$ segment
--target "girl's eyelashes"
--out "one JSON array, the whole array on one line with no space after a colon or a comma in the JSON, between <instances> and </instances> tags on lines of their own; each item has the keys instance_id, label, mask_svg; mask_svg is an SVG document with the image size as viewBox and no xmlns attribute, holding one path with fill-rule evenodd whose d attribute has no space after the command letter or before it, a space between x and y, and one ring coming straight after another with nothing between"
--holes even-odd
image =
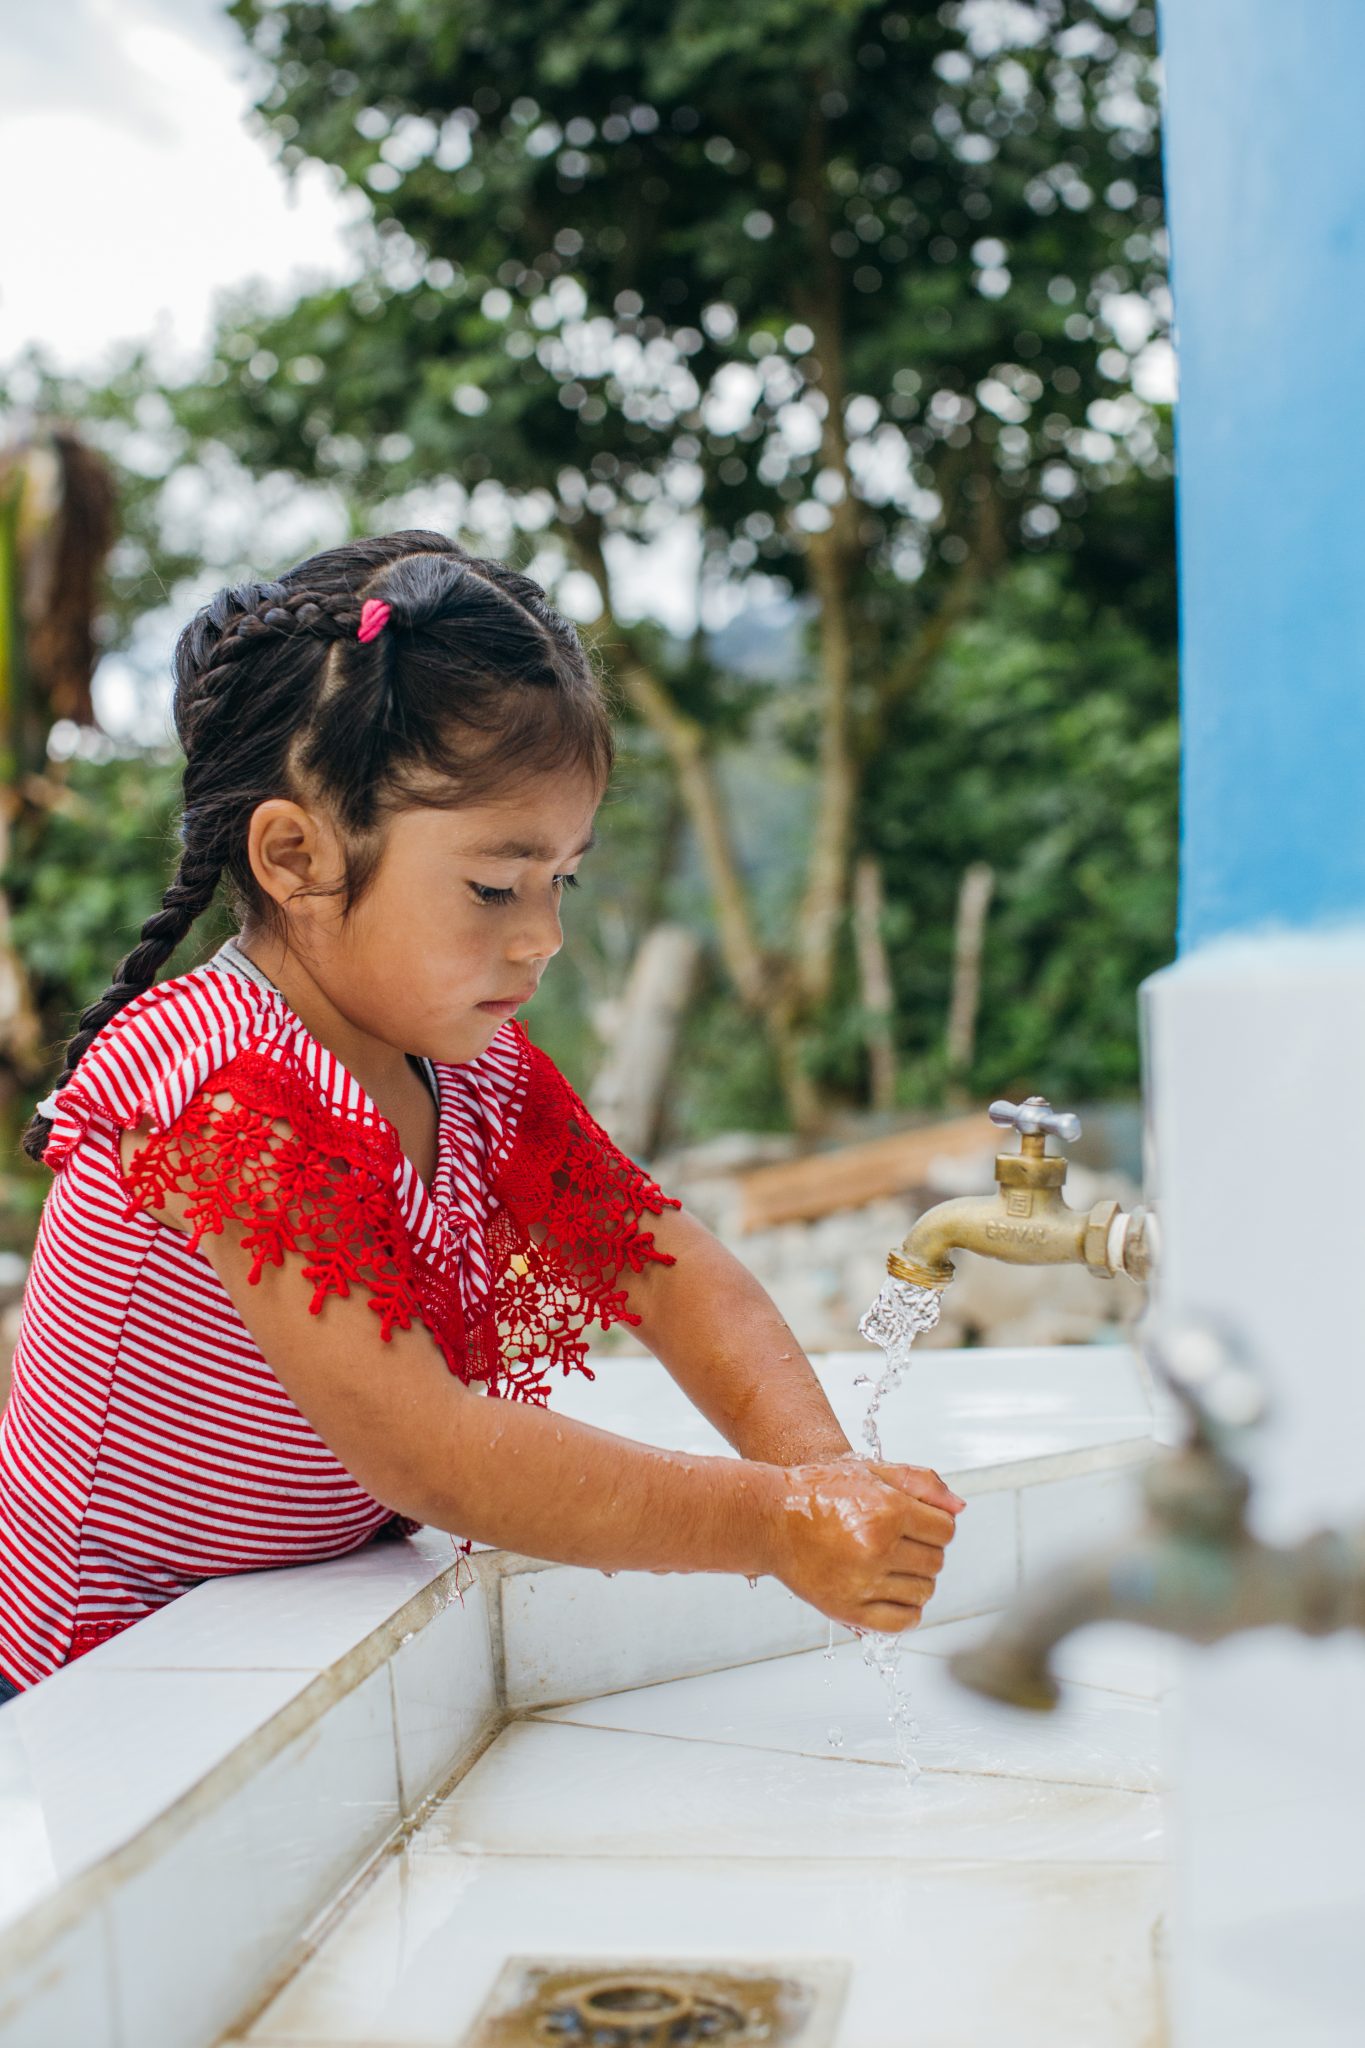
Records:
<instances>
[{"instance_id":1,"label":"girl's eyelashes","mask_svg":"<svg viewBox=\"0 0 1365 2048\"><path fill-rule=\"evenodd\" d=\"M511 889L496 889L470 881L470 886L479 902L487 906L504 905L515 900L515 891ZM578 875L565 873L552 878L555 888L571 888L579 886Z\"/></svg>"}]
</instances>

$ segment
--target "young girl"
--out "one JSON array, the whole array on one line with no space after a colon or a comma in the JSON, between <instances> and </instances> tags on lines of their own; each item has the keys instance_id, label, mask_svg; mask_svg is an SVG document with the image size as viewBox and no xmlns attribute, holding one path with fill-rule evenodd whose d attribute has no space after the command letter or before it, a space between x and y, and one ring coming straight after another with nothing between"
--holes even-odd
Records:
<instances>
[{"instance_id":1,"label":"young girl","mask_svg":"<svg viewBox=\"0 0 1365 2048\"><path fill-rule=\"evenodd\" d=\"M25 1134L25 1149L53 1169L23 1303L11 1397L0 1428L0 1694L9 1698L209 1576L329 1557L422 1523L539 1557L599 1567L772 1574L835 1620L887 1632L917 1624L963 1503L928 1470L856 1460L778 1309L736 1259L613 1144L515 1016L561 945L560 901L588 847L614 755L607 706L575 633L531 580L429 532L407 532L329 550L270 582L221 591L186 627L176 647L174 717L185 754L182 858L159 909L68 1047L62 1075ZM550 1374L585 1368L585 1330L627 1320L740 1457L676 1455L545 1413ZM154 981L226 876L240 933L191 973Z\"/></svg>"}]
</instances>

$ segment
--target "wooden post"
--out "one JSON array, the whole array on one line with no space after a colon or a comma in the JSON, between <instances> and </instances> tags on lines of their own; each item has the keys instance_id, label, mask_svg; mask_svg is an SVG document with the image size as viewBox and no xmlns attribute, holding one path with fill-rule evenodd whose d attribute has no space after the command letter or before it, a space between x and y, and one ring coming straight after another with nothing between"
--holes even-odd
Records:
<instances>
[{"instance_id":1,"label":"wooden post","mask_svg":"<svg viewBox=\"0 0 1365 2048\"><path fill-rule=\"evenodd\" d=\"M985 926L995 882L994 869L985 862L972 863L963 874L959 895L955 940L952 989L946 1043L948 1073L954 1096L961 1095L974 1055L980 995L981 965Z\"/></svg>"},{"instance_id":2,"label":"wooden post","mask_svg":"<svg viewBox=\"0 0 1365 2048\"><path fill-rule=\"evenodd\" d=\"M893 1030L894 994L882 928L883 896L880 866L873 856L863 854L854 866L853 925L869 1062L871 1108L880 1111L893 1110L896 1104L896 1061Z\"/></svg>"}]
</instances>

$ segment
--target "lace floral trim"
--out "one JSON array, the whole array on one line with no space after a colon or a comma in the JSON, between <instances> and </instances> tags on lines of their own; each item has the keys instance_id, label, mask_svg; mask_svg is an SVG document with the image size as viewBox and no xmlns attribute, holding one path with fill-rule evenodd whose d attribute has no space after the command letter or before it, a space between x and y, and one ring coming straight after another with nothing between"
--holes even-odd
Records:
<instances>
[{"instance_id":1,"label":"lace floral trim","mask_svg":"<svg viewBox=\"0 0 1365 2048\"><path fill-rule=\"evenodd\" d=\"M578 1371L589 1377L586 1332L594 1321L605 1330L620 1321L638 1324L642 1318L629 1309L627 1290L612 1284L627 1266L638 1274L650 1260L672 1266L676 1256L657 1249L651 1232L641 1226L642 1213L682 1207L615 1145L547 1055L527 1041L530 1073L523 1107L509 1156L491 1174L491 1188L501 1205L489 1221L489 1265L499 1276L490 1293L475 1346L484 1355L500 1353L509 1392L530 1402L548 1400L548 1375ZM543 1226L542 1242L533 1240L530 1224Z\"/></svg>"},{"instance_id":2,"label":"lace floral trim","mask_svg":"<svg viewBox=\"0 0 1365 2048\"><path fill-rule=\"evenodd\" d=\"M641 1321L614 1280L627 1267L639 1273L649 1260L674 1264L640 1222L642 1212L682 1206L617 1149L546 1054L525 1040L528 1085L508 1155L491 1172L491 1191L498 1204L486 1228L489 1266L498 1276L481 1310L467 1323L455 1270L422 1257L412 1242L394 1187L403 1155L393 1126L348 1120L323 1105L302 1062L245 1049L224 1065L167 1128L150 1136L125 1174L126 1216L162 1207L171 1191L193 1196L186 1206L189 1250L230 1222L244 1227L243 1248L251 1255L250 1284L292 1252L304 1256L303 1276L314 1286L309 1312L318 1315L328 1297L364 1293L385 1341L418 1319L432 1332L453 1375L502 1397L544 1404L551 1373L585 1372L588 1325ZM533 1242L531 1223L543 1226L543 1243ZM217 1107L212 1096L230 1094L231 1107Z\"/></svg>"},{"instance_id":3,"label":"lace floral trim","mask_svg":"<svg viewBox=\"0 0 1365 2048\"><path fill-rule=\"evenodd\" d=\"M433 1332L453 1373L469 1377L457 1275L416 1256L394 1187L402 1152L393 1126L348 1120L318 1101L315 1084L300 1062L246 1049L221 1068L166 1129L151 1136L123 1177L131 1198L125 1214L163 1206L170 1191L193 1196L186 1206L189 1250L195 1250L206 1232L221 1234L228 1222L245 1226L243 1249L253 1257L248 1282L258 1285L267 1264L282 1268L286 1253L304 1254L303 1276L314 1285L309 1313L319 1315L328 1297L364 1293L385 1341L418 1319ZM232 1106L218 1107L211 1098L216 1092L232 1095ZM275 1130L274 1119L288 1120L288 1133Z\"/></svg>"}]
</instances>

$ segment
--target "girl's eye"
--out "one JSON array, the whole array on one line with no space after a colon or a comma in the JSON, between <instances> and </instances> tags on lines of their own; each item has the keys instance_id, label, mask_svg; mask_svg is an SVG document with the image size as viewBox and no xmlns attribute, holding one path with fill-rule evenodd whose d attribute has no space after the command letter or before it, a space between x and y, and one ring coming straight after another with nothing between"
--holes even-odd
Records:
<instances>
[{"instance_id":1,"label":"girl's eye","mask_svg":"<svg viewBox=\"0 0 1365 2048\"><path fill-rule=\"evenodd\" d=\"M480 903L490 906L495 905L504 905L513 901L516 893L513 889L497 889L471 882L470 885ZM557 889L577 887L579 884L577 875L566 873L553 877L553 882Z\"/></svg>"}]
</instances>

